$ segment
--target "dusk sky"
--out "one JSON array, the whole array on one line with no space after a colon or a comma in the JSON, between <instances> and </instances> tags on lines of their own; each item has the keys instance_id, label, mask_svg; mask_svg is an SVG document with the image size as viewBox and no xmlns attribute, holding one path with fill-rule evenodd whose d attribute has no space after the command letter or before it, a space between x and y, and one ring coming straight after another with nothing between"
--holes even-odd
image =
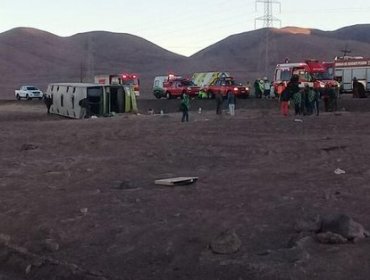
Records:
<instances>
[{"instance_id":1,"label":"dusk sky","mask_svg":"<svg viewBox=\"0 0 370 280\"><path fill-rule=\"evenodd\" d=\"M191 0L181 1L159 0L155 1L143 0L130 1L126 0L61 0L57 1L43 0L2 0L0 12L0 33L16 27L32 27L53 33L60 36L70 36L77 33L100 30L137 35L173 52L188 56L230 35L255 30L255 18L263 16L265 6L261 3L256 6L255 0ZM328 30L334 30L354 24L370 23L370 2L361 0L346 1L342 0L312 0L308 1L286 0L281 0L281 13L278 5L274 4L274 16L281 20L281 26L295 26ZM257 28L263 27L263 23L257 21ZM274 27L280 27L279 23L275 22Z\"/></svg>"}]
</instances>

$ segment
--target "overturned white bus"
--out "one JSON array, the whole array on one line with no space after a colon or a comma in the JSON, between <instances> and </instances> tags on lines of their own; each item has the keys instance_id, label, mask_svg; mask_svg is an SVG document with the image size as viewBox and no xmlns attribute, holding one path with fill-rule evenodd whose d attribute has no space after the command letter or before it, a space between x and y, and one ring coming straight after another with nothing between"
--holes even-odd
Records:
<instances>
[{"instance_id":1,"label":"overturned white bus","mask_svg":"<svg viewBox=\"0 0 370 280\"><path fill-rule=\"evenodd\" d=\"M136 104L135 95L130 87L119 85L105 85L82 83L53 83L48 85L46 95L52 99L52 104L50 108L50 113L56 114L72 118L81 118L95 116L108 116L114 113L120 113L133 111L137 110Z\"/></svg>"}]
</instances>

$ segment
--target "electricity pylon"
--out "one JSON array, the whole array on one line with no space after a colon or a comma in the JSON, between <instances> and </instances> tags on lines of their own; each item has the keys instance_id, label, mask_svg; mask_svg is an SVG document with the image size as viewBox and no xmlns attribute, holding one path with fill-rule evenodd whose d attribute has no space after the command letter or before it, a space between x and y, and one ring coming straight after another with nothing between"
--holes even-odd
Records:
<instances>
[{"instance_id":1,"label":"electricity pylon","mask_svg":"<svg viewBox=\"0 0 370 280\"><path fill-rule=\"evenodd\" d=\"M278 4L280 12L281 12L281 4L279 1L271 0L256 0L255 4L256 6L256 11L258 3L263 3L264 5L264 15L260 17L255 18L255 28L256 30L257 21L263 21L263 27L266 28L265 33L266 31L265 46L265 64L264 69L265 75L267 78L269 71L268 72L269 64L269 28L272 27L274 22L279 22L281 27L281 20L273 16L273 4Z\"/></svg>"},{"instance_id":2,"label":"electricity pylon","mask_svg":"<svg viewBox=\"0 0 370 280\"><path fill-rule=\"evenodd\" d=\"M258 3L263 3L264 5L264 15L255 19L255 30L257 21L263 21L263 27L273 27L273 23L275 22L279 22L281 27L281 20L273 16L273 4L275 4L279 5L279 10L281 13L281 4L279 1L271 0L256 0L255 4L256 6L256 11Z\"/></svg>"}]
</instances>

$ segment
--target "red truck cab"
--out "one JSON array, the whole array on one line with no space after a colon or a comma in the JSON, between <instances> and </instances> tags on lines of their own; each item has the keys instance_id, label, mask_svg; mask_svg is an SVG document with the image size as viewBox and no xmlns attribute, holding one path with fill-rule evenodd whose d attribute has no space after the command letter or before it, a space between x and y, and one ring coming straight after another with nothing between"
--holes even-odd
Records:
<instances>
[{"instance_id":1,"label":"red truck cab","mask_svg":"<svg viewBox=\"0 0 370 280\"><path fill-rule=\"evenodd\" d=\"M204 90L207 92L208 96L213 98L217 93L220 93L223 97L227 96L229 92L233 92L236 97L241 97L245 98L249 96L249 88L246 87L236 83L233 77L220 77L215 80L212 84L205 87Z\"/></svg>"},{"instance_id":2,"label":"red truck cab","mask_svg":"<svg viewBox=\"0 0 370 280\"><path fill-rule=\"evenodd\" d=\"M198 95L200 88L201 87L196 86L192 81L184 78L180 78L177 77L173 78L169 78L167 81L163 82L163 91L165 95L166 98L169 99L173 98L180 97L183 95L181 94L186 94L190 97L194 97Z\"/></svg>"}]
</instances>

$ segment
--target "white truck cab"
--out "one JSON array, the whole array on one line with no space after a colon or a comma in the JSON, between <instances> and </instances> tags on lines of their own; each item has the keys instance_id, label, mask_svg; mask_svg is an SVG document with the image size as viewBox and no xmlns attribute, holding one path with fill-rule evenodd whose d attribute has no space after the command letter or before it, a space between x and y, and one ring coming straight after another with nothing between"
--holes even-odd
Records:
<instances>
[{"instance_id":1,"label":"white truck cab","mask_svg":"<svg viewBox=\"0 0 370 280\"><path fill-rule=\"evenodd\" d=\"M36 98L40 100L43 98L43 92L37 88L33 86L20 86L22 87L18 90L15 90L15 96L17 100L20 100L22 98L26 98L24 99L30 100L34 98Z\"/></svg>"}]
</instances>

